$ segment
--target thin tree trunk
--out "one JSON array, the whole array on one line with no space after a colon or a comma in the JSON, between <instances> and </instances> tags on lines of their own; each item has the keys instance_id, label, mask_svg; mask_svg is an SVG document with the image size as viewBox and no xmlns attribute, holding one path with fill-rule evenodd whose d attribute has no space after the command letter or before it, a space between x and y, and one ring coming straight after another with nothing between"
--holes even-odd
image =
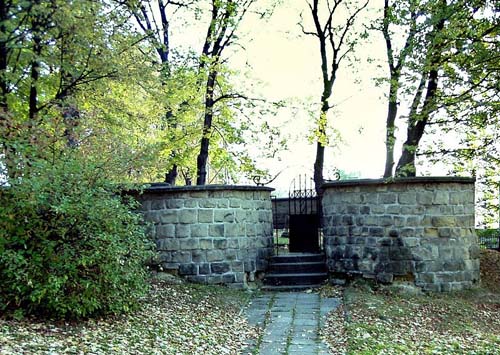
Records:
<instances>
[{"instance_id":1,"label":"thin tree trunk","mask_svg":"<svg viewBox=\"0 0 500 355\"><path fill-rule=\"evenodd\" d=\"M439 79L439 70L441 58L441 47L443 44L439 42L438 36L444 28L446 18L439 13L440 18L433 31L432 42L429 54L429 60L430 68L428 72L426 93L422 107L417 114L418 103L420 102L420 94L418 90L416 95L419 99L414 101L412 107L409 117L409 122L407 132L407 138L403 146L402 154L397 164L395 176L416 176L416 155L420 141L423 135L431 114L434 111ZM443 11L446 7L446 1L442 0L441 5Z\"/></svg>"},{"instance_id":2,"label":"thin tree trunk","mask_svg":"<svg viewBox=\"0 0 500 355\"><path fill-rule=\"evenodd\" d=\"M212 126L214 103L215 105L214 96L214 91L217 74L218 74L216 69L212 63L207 80L205 99L205 111L203 129L203 134L200 145L200 152L197 158L197 185L205 185L207 176L207 164L209 151L210 137Z\"/></svg>"},{"instance_id":3,"label":"thin tree trunk","mask_svg":"<svg viewBox=\"0 0 500 355\"><path fill-rule=\"evenodd\" d=\"M386 160L385 165L384 178L388 178L393 175L394 159L394 147L396 138L395 135L395 122L397 114L398 106L397 108L396 96L392 94L394 90L392 82L391 85L390 92L390 97L388 105L388 112L386 122Z\"/></svg>"}]
</instances>

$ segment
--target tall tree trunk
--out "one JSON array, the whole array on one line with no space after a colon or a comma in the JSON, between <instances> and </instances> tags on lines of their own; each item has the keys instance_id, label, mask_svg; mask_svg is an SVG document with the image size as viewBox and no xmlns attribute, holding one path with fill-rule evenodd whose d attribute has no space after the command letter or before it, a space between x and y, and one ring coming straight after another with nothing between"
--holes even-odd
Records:
<instances>
[{"instance_id":1,"label":"tall tree trunk","mask_svg":"<svg viewBox=\"0 0 500 355\"><path fill-rule=\"evenodd\" d=\"M203 129L203 135L200 144L200 152L197 158L197 185L205 185L207 176L207 164L209 151L210 137L212 126L214 103L215 105L214 96L214 91L216 79L218 73L214 62L210 67L207 81L205 99L205 109Z\"/></svg>"},{"instance_id":2,"label":"tall tree trunk","mask_svg":"<svg viewBox=\"0 0 500 355\"><path fill-rule=\"evenodd\" d=\"M424 103L420 113L414 115L410 115L410 120L407 132L407 138L403 145L402 154L397 165L395 175L398 176L407 176L411 177L416 176L416 168L415 164L418 147L431 113L430 107L432 106L437 93L438 83L438 68L433 68L429 73L426 95Z\"/></svg>"},{"instance_id":3,"label":"tall tree trunk","mask_svg":"<svg viewBox=\"0 0 500 355\"><path fill-rule=\"evenodd\" d=\"M315 189L318 195L322 194L321 193L321 186L324 182L323 172L324 160L324 154L325 148L322 144L321 142L317 142L316 149L316 158L314 164L314 177Z\"/></svg>"},{"instance_id":4,"label":"tall tree trunk","mask_svg":"<svg viewBox=\"0 0 500 355\"><path fill-rule=\"evenodd\" d=\"M441 63L441 54L443 43L439 41L439 34L443 31L446 19L444 12L447 6L446 1L442 0L440 4L442 12L438 13L439 18L431 35L431 47L428 53L428 62L429 68L427 76L427 83L426 94L421 109L417 112L420 99L420 88L418 90L410 112L407 133L407 138L403 146L402 154L397 164L395 176L416 176L416 155L420 141L423 135L431 114L435 109L435 104L437 93L439 78L439 70ZM423 78L426 78L424 73Z\"/></svg>"},{"instance_id":5,"label":"tall tree trunk","mask_svg":"<svg viewBox=\"0 0 500 355\"><path fill-rule=\"evenodd\" d=\"M394 159L394 147L396 138L395 135L395 122L398 108L396 99L397 99L394 87L391 79L390 96L388 106L388 112L386 122L386 158L384 174L384 178L388 178L393 175Z\"/></svg>"}]
</instances>

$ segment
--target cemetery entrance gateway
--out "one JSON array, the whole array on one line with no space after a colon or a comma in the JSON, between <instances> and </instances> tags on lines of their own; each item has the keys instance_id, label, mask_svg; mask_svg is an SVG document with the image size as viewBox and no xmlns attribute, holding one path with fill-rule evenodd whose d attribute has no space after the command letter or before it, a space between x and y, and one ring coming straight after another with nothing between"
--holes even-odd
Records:
<instances>
[{"instance_id":1,"label":"cemetery entrance gateway","mask_svg":"<svg viewBox=\"0 0 500 355\"><path fill-rule=\"evenodd\" d=\"M305 176L301 176L293 180L289 193L289 208L288 212L289 216L289 252L308 252L315 253L320 251L320 235L319 231L320 223L320 202L315 190L313 180Z\"/></svg>"}]
</instances>

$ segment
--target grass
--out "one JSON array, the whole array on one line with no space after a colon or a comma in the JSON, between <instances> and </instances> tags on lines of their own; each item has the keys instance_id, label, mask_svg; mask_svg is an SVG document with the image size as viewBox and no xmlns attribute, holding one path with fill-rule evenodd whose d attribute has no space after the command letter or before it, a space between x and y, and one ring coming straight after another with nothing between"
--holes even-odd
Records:
<instances>
[{"instance_id":1,"label":"grass","mask_svg":"<svg viewBox=\"0 0 500 355\"><path fill-rule=\"evenodd\" d=\"M0 355L13 354L239 354L247 340L255 336L255 330L247 324L240 311L247 303L250 296L246 292L223 287L186 284L174 285L163 282L154 282L148 297L143 300L141 310L127 315L72 323L44 321L31 319L19 321L0 319Z\"/></svg>"}]
</instances>

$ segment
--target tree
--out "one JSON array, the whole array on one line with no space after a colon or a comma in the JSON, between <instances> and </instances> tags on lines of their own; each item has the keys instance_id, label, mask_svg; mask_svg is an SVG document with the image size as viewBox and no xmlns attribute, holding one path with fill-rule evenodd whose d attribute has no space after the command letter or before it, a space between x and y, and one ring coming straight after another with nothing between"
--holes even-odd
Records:
<instances>
[{"instance_id":1,"label":"tree","mask_svg":"<svg viewBox=\"0 0 500 355\"><path fill-rule=\"evenodd\" d=\"M200 63L200 70L206 72L205 97L205 101L203 125L202 136L200 143L200 150L197 158L196 177L197 186L206 184L207 178L207 162L209 154L210 139L212 132L212 124L214 116L214 109L217 103L227 99L238 97L239 95L221 93L216 97L216 91L219 75L223 61L222 55L224 51L236 38L235 32L248 11L256 0L246 0L237 2L232 0L212 0L211 5L211 17L202 51L202 55Z\"/></svg>"},{"instance_id":2,"label":"tree","mask_svg":"<svg viewBox=\"0 0 500 355\"><path fill-rule=\"evenodd\" d=\"M403 4L384 1L384 17L380 28L385 38L389 70L388 112L386 126L386 160L384 177L392 176L394 163L395 121L398 115L398 106L408 107L406 136L395 173L396 176L416 176L415 162L425 131L438 124L444 124L444 120L450 124L461 120L456 109L466 102L476 100L471 93L481 86L482 80L477 76L477 84L470 80L472 74L470 64L475 61L470 57L472 44L478 41L491 31L492 25L482 28L473 25L476 21L482 22L486 18L478 19L479 14L488 6L487 2L478 1L474 3L459 0L448 2L441 0L433 1L414 1ZM404 33L401 50L395 50L394 43L401 39L401 33ZM493 59L490 52L488 61ZM462 55L469 52L467 58ZM441 118L448 115L448 119Z\"/></svg>"},{"instance_id":3,"label":"tree","mask_svg":"<svg viewBox=\"0 0 500 355\"><path fill-rule=\"evenodd\" d=\"M332 107L329 102L337 76L337 73L343 62L353 51L357 41L352 37L354 22L359 14L368 4L368 0L362 3L352 3L351 1L337 0L323 2L319 0L314 0L308 3L309 8L314 24L314 31L306 30L303 25L299 23L304 34L313 36L318 38L321 61L321 68L323 88L320 100L320 109L319 116L317 120L317 127L316 134L317 138L316 147L316 157L314 165L314 177L315 187L318 193L320 193L320 188L324 181L323 175L324 155L325 147L328 143L328 139L326 130L327 124L327 114ZM326 20L321 19L321 15L324 10L326 15Z\"/></svg>"},{"instance_id":4,"label":"tree","mask_svg":"<svg viewBox=\"0 0 500 355\"><path fill-rule=\"evenodd\" d=\"M151 1L135 0L125 2L127 7L134 17L137 23L142 30L145 37L154 48L160 61L159 69L161 81L163 86L171 85L173 79L178 79L175 75L175 67L172 62L179 58L172 59L171 36L171 23L169 10L173 9L171 13L175 14L178 9L191 7L197 0L185 1L179 1L163 0ZM178 116L181 115L183 110L189 110L190 101L183 101L178 108L172 107L169 102L165 102L165 121L166 125L165 129L171 132L170 139L175 140L177 138L176 132L181 121ZM173 149L170 154L171 162L168 164L169 168L165 175L165 182L175 185L179 168L178 164L182 159L182 153L177 149ZM182 109L180 113L174 114L179 108Z\"/></svg>"}]
</instances>

